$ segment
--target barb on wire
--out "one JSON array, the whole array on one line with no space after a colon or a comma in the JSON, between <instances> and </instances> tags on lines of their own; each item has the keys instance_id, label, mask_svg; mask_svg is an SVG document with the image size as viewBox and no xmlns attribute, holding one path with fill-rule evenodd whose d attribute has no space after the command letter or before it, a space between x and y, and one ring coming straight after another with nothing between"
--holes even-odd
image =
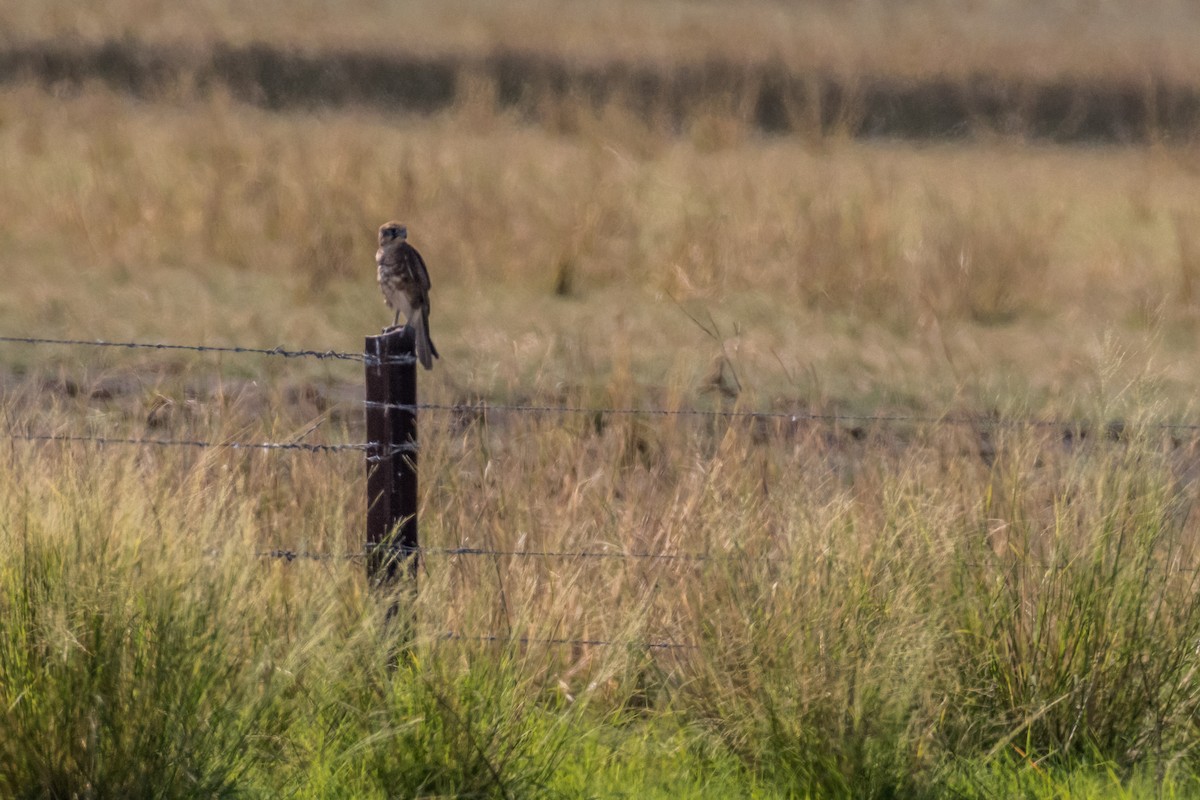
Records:
<instances>
[{"instance_id":1,"label":"barb on wire","mask_svg":"<svg viewBox=\"0 0 1200 800\"><path fill-rule=\"evenodd\" d=\"M510 637L494 635L481 635L475 636L459 634L452 631L448 631L438 636L441 641L474 641L510 644L535 644L581 646L621 646L645 649L697 649L698 645L690 643L679 643L668 641L624 641L600 639L541 638L533 637Z\"/></svg>"},{"instance_id":2,"label":"barb on wire","mask_svg":"<svg viewBox=\"0 0 1200 800\"><path fill-rule=\"evenodd\" d=\"M366 557L366 553L327 553L308 551L300 551L278 549L274 550L256 552L254 557L281 560L291 562L300 560L319 561L343 561L361 560Z\"/></svg>"},{"instance_id":3,"label":"barb on wire","mask_svg":"<svg viewBox=\"0 0 1200 800\"><path fill-rule=\"evenodd\" d=\"M331 350L294 350L279 346L272 348L260 348L237 346L215 346L141 342L122 342L99 340L63 339L52 338L0 336L0 342L14 344L82 346L133 349L173 350L278 356L286 358L306 358L344 360L376 365L382 363L379 359L361 353L343 352ZM413 356L396 356L387 359L387 364L399 364L416 362Z\"/></svg>"},{"instance_id":4,"label":"barb on wire","mask_svg":"<svg viewBox=\"0 0 1200 800\"><path fill-rule=\"evenodd\" d=\"M385 446L380 443L353 443L317 444L298 442L255 442L106 437L68 434L38 434L7 431L0 433L0 437L12 440L40 442L82 442L106 445L110 444L170 447L188 447L202 449L263 450L294 451L316 453L335 453L349 451L369 451L374 454L368 457L373 461L386 460L398 453L415 451L417 446L410 444ZM382 453L374 452L383 449Z\"/></svg>"},{"instance_id":5,"label":"barb on wire","mask_svg":"<svg viewBox=\"0 0 1200 800\"><path fill-rule=\"evenodd\" d=\"M456 548L420 548L419 552L423 554L458 556L497 556L535 558L594 559L613 559L683 561L696 562L709 560L710 556L702 554L686 553L609 552L603 551L540 551L518 550L499 550L469 547Z\"/></svg>"},{"instance_id":6,"label":"barb on wire","mask_svg":"<svg viewBox=\"0 0 1200 800\"><path fill-rule=\"evenodd\" d=\"M776 419L793 423L816 422L867 424L878 423L906 423L945 426L968 426L992 428L1036 427L1068 430L1086 430L1097 425L1092 421L1062 419L1007 418L991 416L948 416L892 414L859 414L817 413L802 411L726 410L685 408L673 409L653 408L489 404L451 404L431 403L401 404L366 401L365 406L404 411L444 411L462 414L479 414L491 411L536 414L687 416L711 418L765 420ZM1143 427L1154 429L1200 431L1200 423L1160 423L1144 423ZM1099 425L1113 436L1119 435L1125 427L1120 423L1111 422Z\"/></svg>"}]
</instances>

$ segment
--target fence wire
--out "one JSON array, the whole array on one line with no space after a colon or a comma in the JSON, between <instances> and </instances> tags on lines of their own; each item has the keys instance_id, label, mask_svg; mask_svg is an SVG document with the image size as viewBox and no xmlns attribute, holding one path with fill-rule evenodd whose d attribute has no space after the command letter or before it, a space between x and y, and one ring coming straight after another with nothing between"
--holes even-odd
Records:
<instances>
[{"instance_id":1,"label":"fence wire","mask_svg":"<svg viewBox=\"0 0 1200 800\"><path fill-rule=\"evenodd\" d=\"M53 345L184 351L208 353L252 354L290 358L312 358L320 360L340 360L353 361L370 365L381 365L383 361L363 353L342 352L331 350L317 350L289 349L279 346L272 348L261 348L237 346L222 346L188 345L169 343L123 342L92 340L0 336L0 343L39 345ZM415 356L398 356L387 360L386 364L402 364L415 363Z\"/></svg>"},{"instance_id":2,"label":"fence wire","mask_svg":"<svg viewBox=\"0 0 1200 800\"><path fill-rule=\"evenodd\" d=\"M257 442L108 437L66 434L41 434L7 431L0 433L0 437L11 440L38 442L90 443L100 445L125 445L171 447L187 447L201 449L258 450L292 451L315 453L338 453L348 451L369 452L368 461L385 461L400 453L417 451L417 444L385 445L381 443L349 443L319 444L299 442Z\"/></svg>"},{"instance_id":3,"label":"fence wire","mask_svg":"<svg viewBox=\"0 0 1200 800\"><path fill-rule=\"evenodd\" d=\"M794 424L806 422L869 425L902 423L933 426L963 426L981 428L1014 428L1027 427L1085 431L1097 427L1106 428L1109 435L1121 436L1125 423L1096 423L1092 421L1055 419L1007 418L992 416L964 416L905 414L862 414L816 413L806 411L744 410L682 408L678 409L556 405L468 403L447 404L441 403L395 404L367 401L364 406L410 412L431 411L461 414L485 414L492 411L518 414L695 417L717 419L776 420ZM394 356L384 361L364 353L303 349L192 345L157 342L119 341L34 337L0 336L0 343L35 345L52 345L205 352L353 361L371 366L413 364L416 358L410 355ZM1178 422L1146 422L1135 426L1144 429L1178 431L1200 431L1200 423Z\"/></svg>"},{"instance_id":4,"label":"fence wire","mask_svg":"<svg viewBox=\"0 0 1200 800\"><path fill-rule=\"evenodd\" d=\"M256 552L254 557L267 559L282 560L287 562L300 561L363 561L369 555L365 552L329 553L299 550L275 549L271 550Z\"/></svg>"},{"instance_id":5,"label":"fence wire","mask_svg":"<svg viewBox=\"0 0 1200 800\"><path fill-rule=\"evenodd\" d=\"M573 559L610 559L696 562L710 560L710 556L702 554L684 553L666 553L595 551L543 551L521 550L501 550L471 547L459 547L457 548L420 548L419 552L423 554L447 556L474 556Z\"/></svg>"},{"instance_id":6,"label":"fence wire","mask_svg":"<svg viewBox=\"0 0 1200 800\"><path fill-rule=\"evenodd\" d=\"M586 559L593 558L619 560L676 561L694 563L745 560L768 564L788 564L789 558L781 556L757 556L738 551L707 555L701 554L581 551L550 551L471 548L390 547L383 544L368 551L336 553L281 549L256 552L255 557L284 560L290 562L303 560L320 561L338 561L365 560L376 552L394 550L401 560L408 557L429 555L442 556L542 558L547 559ZM958 566L974 569L991 568L1012 569L1021 567L1051 571L1064 571L1076 565L1072 561L1052 562L1025 560L1003 561L998 558L994 562L978 561L962 561ZM1191 567L1174 564L1163 567L1169 573L1189 573L1200 572L1200 567Z\"/></svg>"},{"instance_id":7,"label":"fence wire","mask_svg":"<svg viewBox=\"0 0 1200 800\"><path fill-rule=\"evenodd\" d=\"M421 547L411 548L382 545L367 551L338 553L329 553L299 550L279 549L256 552L256 556L262 558L282 559L287 561L308 560L364 560L372 554L384 551L395 551L401 559L413 555L454 556L510 557L519 558L630 560L701 562L718 558L704 554L590 551L545 551L478 548L474 547L440 548Z\"/></svg>"},{"instance_id":8,"label":"fence wire","mask_svg":"<svg viewBox=\"0 0 1200 800\"><path fill-rule=\"evenodd\" d=\"M474 641L503 644L520 644L525 645L536 644L587 647L596 647L619 646L640 649L698 649L699 645L691 643L679 643L668 641L631 641L600 639L587 639L520 637L492 635L465 635L448 631L437 637L444 641Z\"/></svg>"},{"instance_id":9,"label":"fence wire","mask_svg":"<svg viewBox=\"0 0 1200 800\"><path fill-rule=\"evenodd\" d=\"M437 411L468 415L486 414L491 411L548 415L590 415L688 417L759 420L779 420L791 423L811 422L860 424L899 423L949 427L962 426L989 428L1018 428L1025 427L1084 431L1096 428L1103 428L1108 436L1118 437L1124 434L1126 423L1097 423L1093 421L1058 419L1009 418L990 416L935 416L929 415L816 413L803 411L730 410L683 408L679 409L587 406L513 405L484 403L474 404L451 404L431 403L401 404L366 401L364 406L410 412ZM1149 422L1132 424L1127 427L1160 430L1200 431L1200 423Z\"/></svg>"},{"instance_id":10,"label":"fence wire","mask_svg":"<svg viewBox=\"0 0 1200 800\"><path fill-rule=\"evenodd\" d=\"M478 642L505 645L535 645L581 647L623 647L631 649L668 651L700 649L698 644L672 641L640 641L586 638L507 636L492 634L470 635L447 631L437 636L437 641ZM709 556L666 554L528 551L490 550L481 548L417 548L404 551L405 555L428 554L482 556L517 556L546 558L567 557L583 557L671 559L683 558L707 560ZM289 563L298 560L330 561L367 559L369 552L332 554L307 551L273 550L256 553L259 558L283 559ZM1055 563L1020 561L1008 564L977 562L965 562L960 565L974 570L987 567L1008 570L1024 567L1047 570L1062 571L1071 567L1071 563ZM1174 573L1195 573L1199 568L1174 565L1168 569ZM784 559L769 558L760 560L779 563Z\"/></svg>"}]
</instances>

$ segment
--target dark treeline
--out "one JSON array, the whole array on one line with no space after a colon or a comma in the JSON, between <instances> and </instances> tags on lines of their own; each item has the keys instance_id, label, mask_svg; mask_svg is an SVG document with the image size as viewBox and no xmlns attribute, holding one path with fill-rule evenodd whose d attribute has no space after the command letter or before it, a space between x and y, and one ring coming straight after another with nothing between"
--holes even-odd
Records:
<instances>
[{"instance_id":1,"label":"dark treeline","mask_svg":"<svg viewBox=\"0 0 1200 800\"><path fill-rule=\"evenodd\" d=\"M1141 143L1159 139L1192 140L1200 130L1200 88L1153 79L1121 81L1113 79L1038 81L983 74L962 78L899 79L887 76L864 76L851 80L820 73L798 73L776 63L736 63L717 59L671 67L632 63L586 66L547 56L505 51L481 57L410 57L400 54L348 52L302 53L261 45L200 50L151 45L127 39L95 45L49 41L0 50L0 82L31 80L66 89L92 80L146 98L187 85L201 91L223 85L237 99L271 109L356 106L405 113L430 113L453 106L466 77L493 85L497 106L536 118L557 104L583 104L598 110L614 102L659 127L680 131L701 114L731 114L766 133L921 139L955 139L995 133L1066 143Z\"/></svg>"}]
</instances>

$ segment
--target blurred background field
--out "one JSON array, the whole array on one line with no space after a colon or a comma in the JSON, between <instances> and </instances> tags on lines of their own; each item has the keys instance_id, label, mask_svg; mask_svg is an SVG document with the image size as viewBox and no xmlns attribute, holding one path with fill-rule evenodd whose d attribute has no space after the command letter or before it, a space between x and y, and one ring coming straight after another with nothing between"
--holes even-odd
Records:
<instances>
[{"instance_id":1,"label":"blurred background field","mask_svg":"<svg viewBox=\"0 0 1200 800\"><path fill-rule=\"evenodd\" d=\"M1000 71L1029 77L1110 75L1140 79L1159 76L1194 82L1198 57L1195 5L1184 0L1149 0L1137 4L1112 0L981 0L977 2L858 0L843 2L772 2L768 0L657 0L649 3L621 0L596 4L569 0L513 0L499 4L478 0L349 0L333 9L322 0L267 0L250 8L228 0L176 3L160 0L116 0L99 7L49 0L43 3L13 2L0 11L0 34L10 43L55 39L70 42L99 42L124 38L177 45L242 45L258 43L316 51L341 49L423 55L462 54L477 56L495 51L518 50L595 64L618 59L671 65L714 58L743 62L777 59L792 68L914 76Z\"/></svg>"},{"instance_id":2,"label":"blurred background field","mask_svg":"<svg viewBox=\"0 0 1200 800\"><path fill-rule=\"evenodd\" d=\"M916 147L888 142L835 140L816 144L745 133L726 143L592 121L570 136L465 107L429 118L368 113L268 112L214 99L150 104L95 87L61 97L29 87L9 87L1 96L7 290L0 302L14 330L79 336L351 349L389 320L372 280L375 220L404 216L434 275L436 324L448 360L426 379L426 396L442 400L498 399L601 389L624 368L641 398L660 401L674 390L698 402L726 363L760 404L817 409L1008 410L1014 405L1069 415L1142 401L1132 387L1151 387L1164 412L1179 415L1191 408L1200 248L1196 240L1196 151L1185 145L1148 148L1069 148L1011 143L945 143ZM43 369L64 353L24 351Z\"/></svg>"},{"instance_id":3,"label":"blurred background field","mask_svg":"<svg viewBox=\"0 0 1200 800\"><path fill-rule=\"evenodd\" d=\"M428 410L422 417L422 532L427 546L510 551L705 554L707 561L428 555L411 660L389 672L390 640L355 559L287 563L251 557L274 549L350 555L361 549L362 457L5 442L0 589L0 759L0 796L162 795L439 796L1191 796L1197 771L1196 395L1200 322L1200 11L1186 2L602 2L107 3L103 10L53 0L0 6L0 335L354 351L390 320L373 279L376 226L400 217L430 266L437 367L421 376L421 400L442 405L484 403L780 412L760 419ZM360 363L0 343L0 410L8 433L325 443L362 441ZM190 766L172 783L149 751ZM521 646L489 639L575 640L575 644ZM804 414L902 418L831 422Z\"/></svg>"}]
</instances>

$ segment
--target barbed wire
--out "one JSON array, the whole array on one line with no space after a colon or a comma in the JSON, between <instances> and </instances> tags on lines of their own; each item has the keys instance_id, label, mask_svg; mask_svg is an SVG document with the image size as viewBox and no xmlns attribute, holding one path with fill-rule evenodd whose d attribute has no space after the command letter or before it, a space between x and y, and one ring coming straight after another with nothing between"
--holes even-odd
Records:
<instances>
[{"instance_id":1,"label":"barbed wire","mask_svg":"<svg viewBox=\"0 0 1200 800\"><path fill-rule=\"evenodd\" d=\"M702 554L684 553L613 552L607 551L543 551L521 550L502 550L468 547L456 548L419 548L418 552L425 554L452 556L480 556L534 558L589 559L609 559L687 561L693 562L709 560L710 556Z\"/></svg>"},{"instance_id":2,"label":"barbed wire","mask_svg":"<svg viewBox=\"0 0 1200 800\"><path fill-rule=\"evenodd\" d=\"M691 643L678 643L670 641L629 641L602 639L588 639L521 637L490 635L465 635L450 631L439 634L438 639L445 641L474 641L504 644L543 644L547 645L588 647L597 646L619 646L643 649L698 649L699 645Z\"/></svg>"},{"instance_id":3,"label":"barbed wire","mask_svg":"<svg viewBox=\"0 0 1200 800\"><path fill-rule=\"evenodd\" d=\"M896 421L929 422L944 421L944 418L898 415L855 415L817 414L806 412L755 411L682 408L678 409L588 406L562 406L478 403L480 404L452 404L430 403L405 404L364 401L364 407L413 412L424 410L458 413L485 413L493 411L517 413L548 414L604 414L634 416L638 415L657 416L694 416L719 418L786 419L794 422L806 420L835 421Z\"/></svg>"},{"instance_id":4,"label":"barbed wire","mask_svg":"<svg viewBox=\"0 0 1200 800\"><path fill-rule=\"evenodd\" d=\"M0 437L12 440L38 442L75 442L102 445L125 445L175 447L186 447L202 449L260 450L294 451L316 453L338 453L347 451L370 452L369 461L384 461L399 453L418 451L415 444L387 445L372 442L356 443L319 444L299 442L255 442L109 437L67 434L40 434L6 431L0 433Z\"/></svg>"},{"instance_id":5,"label":"barbed wire","mask_svg":"<svg viewBox=\"0 0 1200 800\"><path fill-rule=\"evenodd\" d=\"M447 630L436 637L438 641L481 642L485 643L585 647L605 647L616 646L648 650L698 650L701 646L695 643L666 641L638 641L588 638L505 636L493 634L467 635ZM599 556L617 558L680 558L679 554L634 554L546 551L497 551L478 548L404 548L405 554L426 553L475 556L498 555L513 555L535 557L590 557ZM308 551L272 550L255 553L259 557L282 559L289 563L303 559L321 561L365 559L370 553L351 553L333 554ZM1068 570L1074 562L1048 563L1019 560L1011 563L983 562L979 561L960 562L959 566L976 569L986 567L1008 570L1021 567L1059 571ZM1167 570L1173 573L1197 572L1199 568L1174 565ZM707 559L707 556L683 556L689 558ZM783 559L765 559L771 561L779 561Z\"/></svg>"},{"instance_id":6,"label":"barbed wire","mask_svg":"<svg viewBox=\"0 0 1200 800\"><path fill-rule=\"evenodd\" d=\"M279 346L272 348L261 348L237 346L215 346L141 342L122 342L99 340L59 339L53 338L0 336L0 343L39 345L54 345L185 351L278 356L286 358L305 358L343 360L375 365L383 364L396 365L415 363L415 356L395 356L384 361L364 353L343 352L331 350L294 350Z\"/></svg>"},{"instance_id":7,"label":"barbed wire","mask_svg":"<svg viewBox=\"0 0 1200 800\"><path fill-rule=\"evenodd\" d=\"M1103 423L1080 420L1016 418L993 416L961 416L909 414L864 414L818 413L799 410L793 411L636 407L470 403L430 403L402 404L365 401L364 407L412 412L433 411L469 414L496 412L523 414L653 416L722 419L779 420L795 424L803 422L847 423L862 425L900 423L937 426L964 426L990 428L1036 427L1085 431L1094 427L1105 428L1108 436L1119 437L1127 424L1122 421ZM416 360L414 355L398 355L382 360L365 353L300 349L194 345L157 342L114 341L37 337L0 336L0 343L100 347L223 353L354 361L372 366L413 364ZM1200 431L1200 423L1176 422L1138 422L1137 427L1160 430Z\"/></svg>"},{"instance_id":8,"label":"barbed wire","mask_svg":"<svg viewBox=\"0 0 1200 800\"><path fill-rule=\"evenodd\" d=\"M728 561L740 559L769 564L787 564L789 559L783 556L755 556L743 551L726 552L718 554L575 551L507 550L480 548L441 548L377 545L360 552L329 553L313 551L280 549L256 552L256 557L285 560L289 562L301 560L326 561L362 561L381 551L393 550L405 557L416 555L542 558L677 561L694 563ZM1022 559L1005 561L998 558L993 561L974 560L957 562L954 566L976 569L987 568L1005 570L1024 567L1043 570L1062 571L1078 566L1086 567L1093 562L1082 564L1072 561L1050 562ZM1200 567L1168 565L1165 570L1170 573L1191 573L1200 571Z\"/></svg>"},{"instance_id":9,"label":"barbed wire","mask_svg":"<svg viewBox=\"0 0 1200 800\"><path fill-rule=\"evenodd\" d=\"M341 553L328 553L309 551L302 551L279 549L255 552L255 557L279 560L290 562L302 560L315 561L344 561L365 560L369 554L363 552Z\"/></svg>"},{"instance_id":10,"label":"barbed wire","mask_svg":"<svg viewBox=\"0 0 1200 800\"><path fill-rule=\"evenodd\" d=\"M281 559L289 561L302 560L364 560L373 553L395 551L406 557L413 555L505 557L528 558L593 559L643 560L662 561L701 562L716 558L708 555L685 553L656 553L636 552L628 553L597 551L560 551L506 550L468 547L440 548L378 545L361 552L329 553L311 551L280 549L256 552L255 557Z\"/></svg>"},{"instance_id":11,"label":"barbed wire","mask_svg":"<svg viewBox=\"0 0 1200 800\"><path fill-rule=\"evenodd\" d=\"M733 410L683 408L678 409L588 406L559 406L479 403L475 404L455 404L427 403L405 404L364 401L364 407L412 412L427 411L442 411L460 414L485 414L492 411L517 413L646 416L684 416L714 418L762 420L780 420L793 423L816 422L871 424L876 423L906 423L947 426L1002 427L1037 427L1068 430L1086 430L1097 427L1105 429L1107 434L1114 437L1122 435L1126 427L1143 427L1151 429L1200 431L1200 423L1153 422L1130 424L1123 422L1102 422L1056 419L1008 418L992 416L947 416L892 414L848 414L795 411Z\"/></svg>"}]
</instances>

